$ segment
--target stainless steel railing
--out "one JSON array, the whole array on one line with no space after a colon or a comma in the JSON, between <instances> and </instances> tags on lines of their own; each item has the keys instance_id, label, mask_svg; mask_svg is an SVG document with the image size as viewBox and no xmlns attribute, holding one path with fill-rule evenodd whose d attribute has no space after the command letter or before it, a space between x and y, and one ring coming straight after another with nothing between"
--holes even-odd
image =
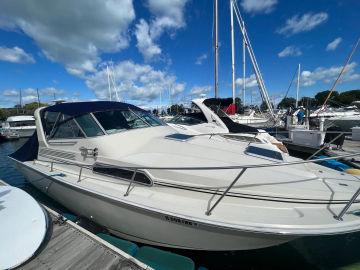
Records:
<instances>
[{"instance_id":1,"label":"stainless steel railing","mask_svg":"<svg viewBox=\"0 0 360 270\"><path fill-rule=\"evenodd\" d=\"M259 168L272 167L288 166L301 164L314 163L323 161L328 160L334 160L358 156L360 156L360 153L354 153L352 154L342 155L340 156L323 158L319 159L305 160L289 162L273 163L268 163L253 165L254 164L246 165L220 166L190 167L171 167L143 166L119 166L107 164L103 164L101 165L107 168L111 168L126 169L133 170L133 174L129 182L129 184L125 193L124 196L128 196L130 192L131 188L134 183L136 172L140 170L235 170L240 169L240 171L233 180L216 201L211 207L211 202L212 198L209 199L208 204L208 210L204 213L209 216L210 216L212 212L221 201L246 171L246 170ZM80 167L78 182L82 181L81 180L82 168L93 169L93 165L87 165L74 162L56 161L42 160L38 160L38 161L50 163L50 171L52 172L54 169L53 164L63 164L76 166ZM339 214L333 217L341 222L343 216L355 201L360 194L360 187L349 200L345 206ZM358 180L360 179L354 176Z\"/></svg>"}]
</instances>

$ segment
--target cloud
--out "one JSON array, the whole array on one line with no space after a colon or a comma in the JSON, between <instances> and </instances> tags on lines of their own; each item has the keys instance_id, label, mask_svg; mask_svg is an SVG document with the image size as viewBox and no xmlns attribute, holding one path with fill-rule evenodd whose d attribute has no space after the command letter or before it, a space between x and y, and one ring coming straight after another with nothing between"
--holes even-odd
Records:
<instances>
[{"instance_id":1,"label":"cloud","mask_svg":"<svg viewBox=\"0 0 360 270\"><path fill-rule=\"evenodd\" d=\"M294 46L289 46L285 47L282 51L278 53L278 57L283 58L283 57L294 56L298 56L302 55L302 53L300 49L298 47Z\"/></svg>"},{"instance_id":2,"label":"cloud","mask_svg":"<svg viewBox=\"0 0 360 270\"><path fill-rule=\"evenodd\" d=\"M315 13L315 14L310 12L310 13L303 14L302 16L296 15L288 19L283 27L279 28L276 32L280 34L291 35L296 34L302 32L306 32L311 30L323 23L327 21L328 17L328 14L324 12Z\"/></svg>"},{"instance_id":3,"label":"cloud","mask_svg":"<svg viewBox=\"0 0 360 270\"><path fill-rule=\"evenodd\" d=\"M245 12L255 14L265 13L266 14L270 13L274 10L277 3L277 0L242 0L241 3L240 3Z\"/></svg>"},{"instance_id":4,"label":"cloud","mask_svg":"<svg viewBox=\"0 0 360 270\"><path fill-rule=\"evenodd\" d=\"M192 96L197 96L199 97L207 94L212 88L212 86L208 85L204 86L196 86L192 87L189 93Z\"/></svg>"},{"instance_id":5,"label":"cloud","mask_svg":"<svg viewBox=\"0 0 360 270\"><path fill-rule=\"evenodd\" d=\"M250 77L245 78L246 88L254 88L258 86L255 74L251 74L253 75L250 75ZM235 82L237 85L242 86L243 86L243 78L237 78Z\"/></svg>"},{"instance_id":6,"label":"cloud","mask_svg":"<svg viewBox=\"0 0 360 270\"><path fill-rule=\"evenodd\" d=\"M326 50L327 51L332 51L336 49L342 41L342 39L343 38L339 37L335 39L327 45Z\"/></svg>"},{"instance_id":7,"label":"cloud","mask_svg":"<svg viewBox=\"0 0 360 270\"><path fill-rule=\"evenodd\" d=\"M208 55L204 53L205 54L203 54L198 57L197 58L195 62L196 65L202 65L203 61L207 59L208 57Z\"/></svg>"},{"instance_id":8,"label":"cloud","mask_svg":"<svg viewBox=\"0 0 360 270\"><path fill-rule=\"evenodd\" d=\"M173 37L176 30L185 27L184 11L187 0L148 0L146 4L150 11L152 16L149 24L142 18L136 25L135 35L137 40L137 46L145 61L149 61L161 54L161 49L156 42L165 31L172 31L169 36Z\"/></svg>"},{"instance_id":9,"label":"cloud","mask_svg":"<svg viewBox=\"0 0 360 270\"><path fill-rule=\"evenodd\" d=\"M150 65L137 64L132 61L126 60L113 65L113 74L121 100L132 101L129 103L134 103L151 102L159 98L161 92L167 92L170 88L173 98L185 90L185 84L177 82L177 78L173 75L171 75L164 71L156 70ZM86 85L93 90L97 98L102 99L109 99L107 75L106 67L104 65L96 72L86 78Z\"/></svg>"},{"instance_id":10,"label":"cloud","mask_svg":"<svg viewBox=\"0 0 360 270\"><path fill-rule=\"evenodd\" d=\"M87 72L94 72L96 66L100 61L99 55L104 52L108 53L112 52L116 52L128 46L129 40L127 31L130 23L135 19L135 15L132 0L91 0L93 1L83 0L74 1L68 0L57 1L39 0L16 1L8 0L4 0L0 2L0 28L7 31L21 31L33 39L40 48L45 56L52 61L63 64L70 73L78 76L82 76Z\"/></svg>"},{"instance_id":11,"label":"cloud","mask_svg":"<svg viewBox=\"0 0 360 270\"><path fill-rule=\"evenodd\" d=\"M143 19L141 19L139 23L136 25L136 29L135 33L137 40L137 47L143 56L146 62L161 54L161 50L159 46L155 44L151 36L150 35L150 31L148 23Z\"/></svg>"},{"instance_id":12,"label":"cloud","mask_svg":"<svg viewBox=\"0 0 360 270\"><path fill-rule=\"evenodd\" d=\"M316 83L321 82L329 84L335 81L335 80L339 74L342 68L342 66L333 66L328 68L320 67L317 68L313 71L304 70L301 74L301 84L306 87L309 86L315 85ZM357 63L355 62L351 62L347 67L345 71L346 71L340 82L340 83L344 81L351 81L360 79L360 73L356 73L355 69L357 65Z\"/></svg>"},{"instance_id":13,"label":"cloud","mask_svg":"<svg viewBox=\"0 0 360 270\"><path fill-rule=\"evenodd\" d=\"M5 61L15 63L25 64L26 63L35 63L35 61L32 55L27 53L22 49L18 47L9 48L0 46L0 61Z\"/></svg>"}]
</instances>

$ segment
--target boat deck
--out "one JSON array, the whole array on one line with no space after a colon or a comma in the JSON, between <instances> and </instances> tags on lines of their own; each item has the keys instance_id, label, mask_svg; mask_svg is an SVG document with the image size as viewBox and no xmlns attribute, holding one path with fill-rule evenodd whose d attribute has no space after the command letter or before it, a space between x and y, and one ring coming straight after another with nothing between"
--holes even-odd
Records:
<instances>
[{"instance_id":1,"label":"boat deck","mask_svg":"<svg viewBox=\"0 0 360 270\"><path fill-rule=\"evenodd\" d=\"M16 269L36 269L40 270L50 269L54 270L59 269L117 269L132 270L153 269L88 231L74 223L68 220L64 221L59 219L59 214L52 210L44 206L50 219L50 227L46 238L34 257ZM8 185L0 180L0 186Z\"/></svg>"}]
</instances>

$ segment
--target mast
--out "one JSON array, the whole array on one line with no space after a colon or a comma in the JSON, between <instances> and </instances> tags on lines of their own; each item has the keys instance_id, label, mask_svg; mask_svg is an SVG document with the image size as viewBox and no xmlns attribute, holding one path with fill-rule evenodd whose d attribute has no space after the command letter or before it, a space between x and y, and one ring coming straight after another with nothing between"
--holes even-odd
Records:
<instances>
[{"instance_id":1,"label":"mast","mask_svg":"<svg viewBox=\"0 0 360 270\"><path fill-rule=\"evenodd\" d=\"M36 88L37 94L38 109L40 106L40 100L38 88Z\"/></svg>"},{"instance_id":2,"label":"mast","mask_svg":"<svg viewBox=\"0 0 360 270\"><path fill-rule=\"evenodd\" d=\"M107 72L108 86L109 96L109 100L112 101L111 87L110 83L110 79L109 68L107 64L106 68L107 66Z\"/></svg>"},{"instance_id":3,"label":"mast","mask_svg":"<svg viewBox=\"0 0 360 270\"><path fill-rule=\"evenodd\" d=\"M233 1L235 9L234 7L236 17L240 28L246 43L246 47L250 57L255 73L255 74L259 88L262 98L266 104L268 108L269 112L273 119L277 118L276 117L274 113L273 107L264 82L253 50L251 44L250 40L247 33L244 22L241 16L241 14L236 2L234 2Z\"/></svg>"},{"instance_id":4,"label":"mast","mask_svg":"<svg viewBox=\"0 0 360 270\"><path fill-rule=\"evenodd\" d=\"M296 108L298 108L299 93L300 81L300 62L298 65L298 70L297 83L296 98Z\"/></svg>"},{"instance_id":5,"label":"mast","mask_svg":"<svg viewBox=\"0 0 360 270\"><path fill-rule=\"evenodd\" d=\"M246 42L244 36L243 39L243 60L242 58L243 62L243 106L245 107L246 103L245 105L246 94L245 92L246 90ZM244 23L243 26L244 28Z\"/></svg>"},{"instance_id":6,"label":"mast","mask_svg":"<svg viewBox=\"0 0 360 270\"><path fill-rule=\"evenodd\" d=\"M232 73L232 94L233 104L235 104L235 57L234 38L234 33L233 8L233 0L229 0L230 2L230 9L231 27L231 61Z\"/></svg>"},{"instance_id":7,"label":"mast","mask_svg":"<svg viewBox=\"0 0 360 270\"><path fill-rule=\"evenodd\" d=\"M218 0L214 0L214 26L215 30L214 47L214 84L215 98L219 97L218 96Z\"/></svg>"}]
</instances>

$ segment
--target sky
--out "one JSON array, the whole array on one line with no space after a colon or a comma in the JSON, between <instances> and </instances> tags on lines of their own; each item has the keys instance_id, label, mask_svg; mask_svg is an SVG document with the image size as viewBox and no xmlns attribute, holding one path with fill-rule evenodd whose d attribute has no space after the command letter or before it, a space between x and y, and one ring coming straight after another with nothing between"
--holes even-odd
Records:
<instances>
[{"instance_id":1,"label":"sky","mask_svg":"<svg viewBox=\"0 0 360 270\"><path fill-rule=\"evenodd\" d=\"M0 107L11 107L19 103L19 93L21 88L23 103L37 101L37 89L42 102L49 102L55 98L71 101L88 100L110 100L109 81L112 100L119 100L145 107L152 107L187 101L201 96L214 97L213 18L213 0L85 0L70 1L28 0L24 1L1 0L0 7ZM254 51L270 97L277 103L284 96L299 63L301 63L300 96L312 96L318 91L330 89L359 35L360 23L360 0L290 0L237 0ZM219 0L219 93L221 97L231 97L231 66L230 13L229 0ZM338 91L360 89L360 52L356 51L341 82L337 87ZM236 94L242 98L242 38L239 26L235 20L235 56ZM247 53L246 58L246 81L247 87L245 100L247 104L260 102L259 92L249 57ZM295 96L295 85L290 89L289 96Z\"/></svg>"}]
</instances>

